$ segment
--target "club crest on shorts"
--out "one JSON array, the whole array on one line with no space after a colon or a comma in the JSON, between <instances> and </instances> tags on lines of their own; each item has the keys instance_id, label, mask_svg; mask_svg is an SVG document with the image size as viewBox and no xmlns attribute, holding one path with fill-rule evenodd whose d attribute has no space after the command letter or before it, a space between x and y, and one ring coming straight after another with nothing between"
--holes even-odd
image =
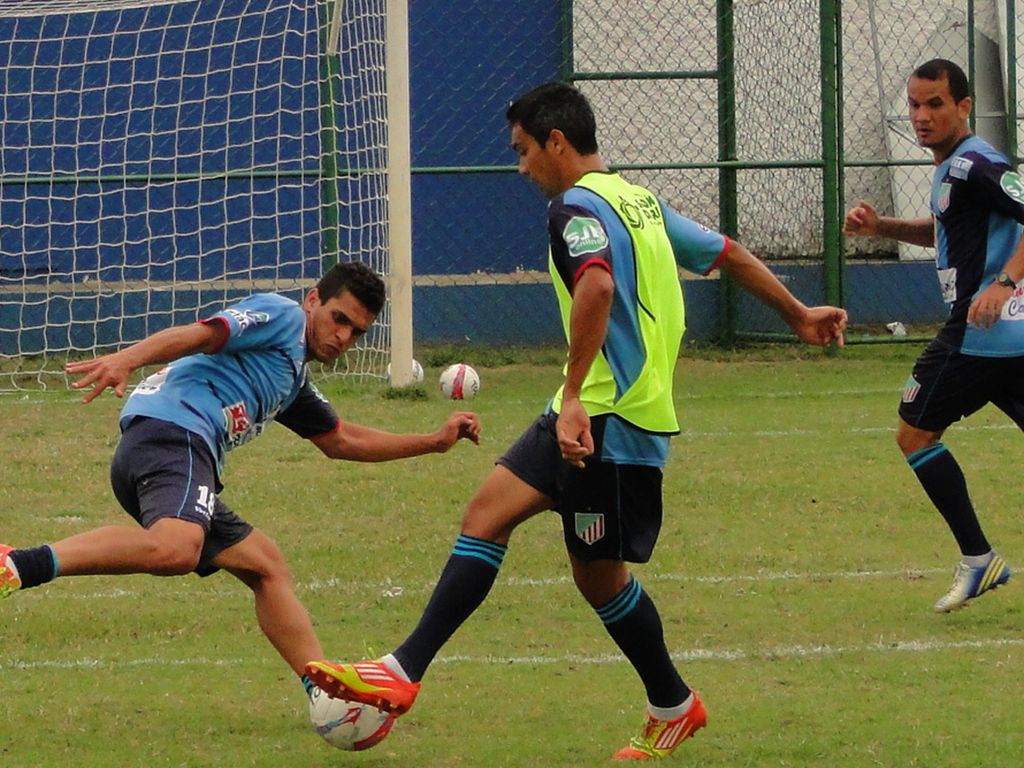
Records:
<instances>
[{"instance_id":1,"label":"club crest on shorts","mask_svg":"<svg viewBox=\"0 0 1024 768\"><path fill-rule=\"evenodd\" d=\"M577 535L581 540L590 545L603 538L605 534L605 518L604 514L587 513L575 513L575 530Z\"/></svg>"},{"instance_id":2,"label":"club crest on shorts","mask_svg":"<svg viewBox=\"0 0 1024 768\"><path fill-rule=\"evenodd\" d=\"M907 403L912 403L916 398L921 388L921 386L911 374L904 386L902 398L902 402Z\"/></svg>"}]
</instances>

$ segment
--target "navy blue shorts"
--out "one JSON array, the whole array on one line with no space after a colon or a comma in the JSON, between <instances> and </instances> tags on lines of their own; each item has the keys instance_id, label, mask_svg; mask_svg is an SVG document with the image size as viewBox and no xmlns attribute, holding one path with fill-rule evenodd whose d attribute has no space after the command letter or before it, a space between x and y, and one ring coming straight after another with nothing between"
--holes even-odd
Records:
<instances>
[{"instance_id":1,"label":"navy blue shorts","mask_svg":"<svg viewBox=\"0 0 1024 768\"><path fill-rule=\"evenodd\" d=\"M564 540L567 550L580 560L620 560L642 564L650 559L660 531L662 520L662 470L658 467L598 461L606 417L591 418L591 429L595 443L595 453L585 459L585 467L577 468L562 458L555 430L557 414L549 413L539 417L497 462L528 484L553 500L555 510L562 518Z\"/></svg>"},{"instance_id":2,"label":"navy blue shorts","mask_svg":"<svg viewBox=\"0 0 1024 768\"><path fill-rule=\"evenodd\" d=\"M219 498L221 487L217 475L216 462L203 438L174 424L151 418L136 417L126 427L115 451L111 466L111 484L118 502L139 524L148 529L159 519L168 518L184 519L200 525L205 533L205 540L195 572L201 576L210 575L218 570L211 562L219 553L245 539L254 528L231 511Z\"/></svg>"},{"instance_id":3,"label":"navy blue shorts","mask_svg":"<svg viewBox=\"0 0 1024 768\"><path fill-rule=\"evenodd\" d=\"M930 432L941 432L955 422L974 413L990 402L1006 413L1019 426L1024 430L1024 357L987 357L967 355L941 341L934 340L920 355L905 386L898 414L908 425Z\"/></svg>"}]
</instances>

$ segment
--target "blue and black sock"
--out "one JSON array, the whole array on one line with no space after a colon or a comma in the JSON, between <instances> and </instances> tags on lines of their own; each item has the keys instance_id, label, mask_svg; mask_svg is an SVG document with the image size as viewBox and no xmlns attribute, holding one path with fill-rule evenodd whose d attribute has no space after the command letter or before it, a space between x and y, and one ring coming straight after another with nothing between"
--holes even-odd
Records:
<instances>
[{"instance_id":1,"label":"blue and black sock","mask_svg":"<svg viewBox=\"0 0 1024 768\"><path fill-rule=\"evenodd\" d=\"M50 582L58 575L58 562L55 554L49 545L42 546L28 549L17 549L10 552L9 557L17 572L21 582L21 588L26 589Z\"/></svg>"},{"instance_id":2,"label":"blue and black sock","mask_svg":"<svg viewBox=\"0 0 1024 768\"><path fill-rule=\"evenodd\" d=\"M303 675L300 677L300 681L302 684L308 697L312 697L312 693L316 685L311 681L307 675Z\"/></svg>"},{"instance_id":3,"label":"blue and black sock","mask_svg":"<svg viewBox=\"0 0 1024 768\"><path fill-rule=\"evenodd\" d=\"M940 442L917 451L905 458L930 499L946 521L956 540L963 555L970 556L984 555L990 551L991 547L982 530L968 493L965 477L958 463L942 442Z\"/></svg>"},{"instance_id":4,"label":"blue and black sock","mask_svg":"<svg viewBox=\"0 0 1024 768\"><path fill-rule=\"evenodd\" d=\"M655 707L674 708L689 697L690 689L684 682L673 664L664 642L662 623L655 604L636 579L632 578L627 586L613 599L596 610L608 633L637 671L645 687L649 703Z\"/></svg>"},{"instance_id":5,"label":"blue and black sock","mask_svg":"<svg viewBox=\"0 0 1024 768\"><path fill-rule=\"evenodd\" d=\"M460 534L417 627L393 654L412 682L420 681L429 665L440 649L461 625L483 602L493 585L507 550L507 546Z\"/></svg>"}]
</instances>

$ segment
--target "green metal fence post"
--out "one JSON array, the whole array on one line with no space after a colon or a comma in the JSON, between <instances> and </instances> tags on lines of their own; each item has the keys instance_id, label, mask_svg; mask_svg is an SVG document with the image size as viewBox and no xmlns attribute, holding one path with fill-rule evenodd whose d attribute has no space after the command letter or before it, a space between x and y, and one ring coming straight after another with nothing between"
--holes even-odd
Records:
<instances>
[{"instance_id":1,"label":"green metal fence post","mask_svg":"<svg viewBox=\"0 0 1024 768\"><path fill-rule=\"evenodd\" d=\"M975 12L975 5L974 0L967 0L967 63L966 72L968 79L968 94L975 106L977 102L975 86L976 74ZM969 125L972 132L976 132L976 122L977 108L971 110L969 117Z\"/></svg>"},{"instance_id":2,"label":"green metal fence post","mask_svg":"<svg viewBox=\"0 0 1024 768\"><path fill-rule=\"evenodd\" d=\"M1006 60L1007 64L1006 81L1006 101L1008 152L1012 163L1016 168L1020 159L1018 155L1017 97L1017 83L1015 13L1016 0L1006 0Z\"/></svg>"},{"instance_id":3,"label":"green metal fence post","mask_svg":"<svg viewBox=\"0 0 1024 768\"><path fill-rule=\"evenodd\" d=\"M573 26L573 0L560 0L561 49L560 76L563 80L571 80L574 73L574 49Z\"/></svg>"},{"instance_id":4,"label":"green metal fence post","mask_svg":"<svg viewBox=\"0 0 1024 768\"><path fill-rule=\"evenodd\" d=\"M736 134L734 35L733 0L717 0L718 138L719 147L718 156L719 161L737 161ZM737 170L733 167L719 167L719 230L733 239L738 234ZM737 288L728 277L724 275L719 280L719 342L727 345L735 342L737 327Z\"/></svg>"},{"instance_id":5,"label":"green metal fence post","mask_svg":"<svg viewBox=\"0 0 1024 768\"><path fill-rule=\"evenodd\" d=\"M820 0L821 24L821 100L823 179L823 259L825 302L838 306L843 306L843 279L844 259L841 227L842 207L842 116L840 52L841 38L841 0Z\"/></svg>"}]
</instances>

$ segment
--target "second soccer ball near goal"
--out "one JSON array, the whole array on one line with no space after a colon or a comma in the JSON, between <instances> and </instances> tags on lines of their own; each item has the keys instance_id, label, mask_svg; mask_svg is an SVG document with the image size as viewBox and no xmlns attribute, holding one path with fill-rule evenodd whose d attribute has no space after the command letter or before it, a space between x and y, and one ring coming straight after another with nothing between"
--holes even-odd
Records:
<instances>
[{"instance_id":1,"label":"second soccer ball near goal","mask_svg":"<svg viewBox=\"0 0 1024 768\"><path fill-rule=\"evenodd\" d=\"M445 396L454 400L467 400L473 398L480 389L480 377L474 368L464 363L458 363L450 366L443 371L440 376L440 383L441 389Z\"/></svg>"}]
</instances>

